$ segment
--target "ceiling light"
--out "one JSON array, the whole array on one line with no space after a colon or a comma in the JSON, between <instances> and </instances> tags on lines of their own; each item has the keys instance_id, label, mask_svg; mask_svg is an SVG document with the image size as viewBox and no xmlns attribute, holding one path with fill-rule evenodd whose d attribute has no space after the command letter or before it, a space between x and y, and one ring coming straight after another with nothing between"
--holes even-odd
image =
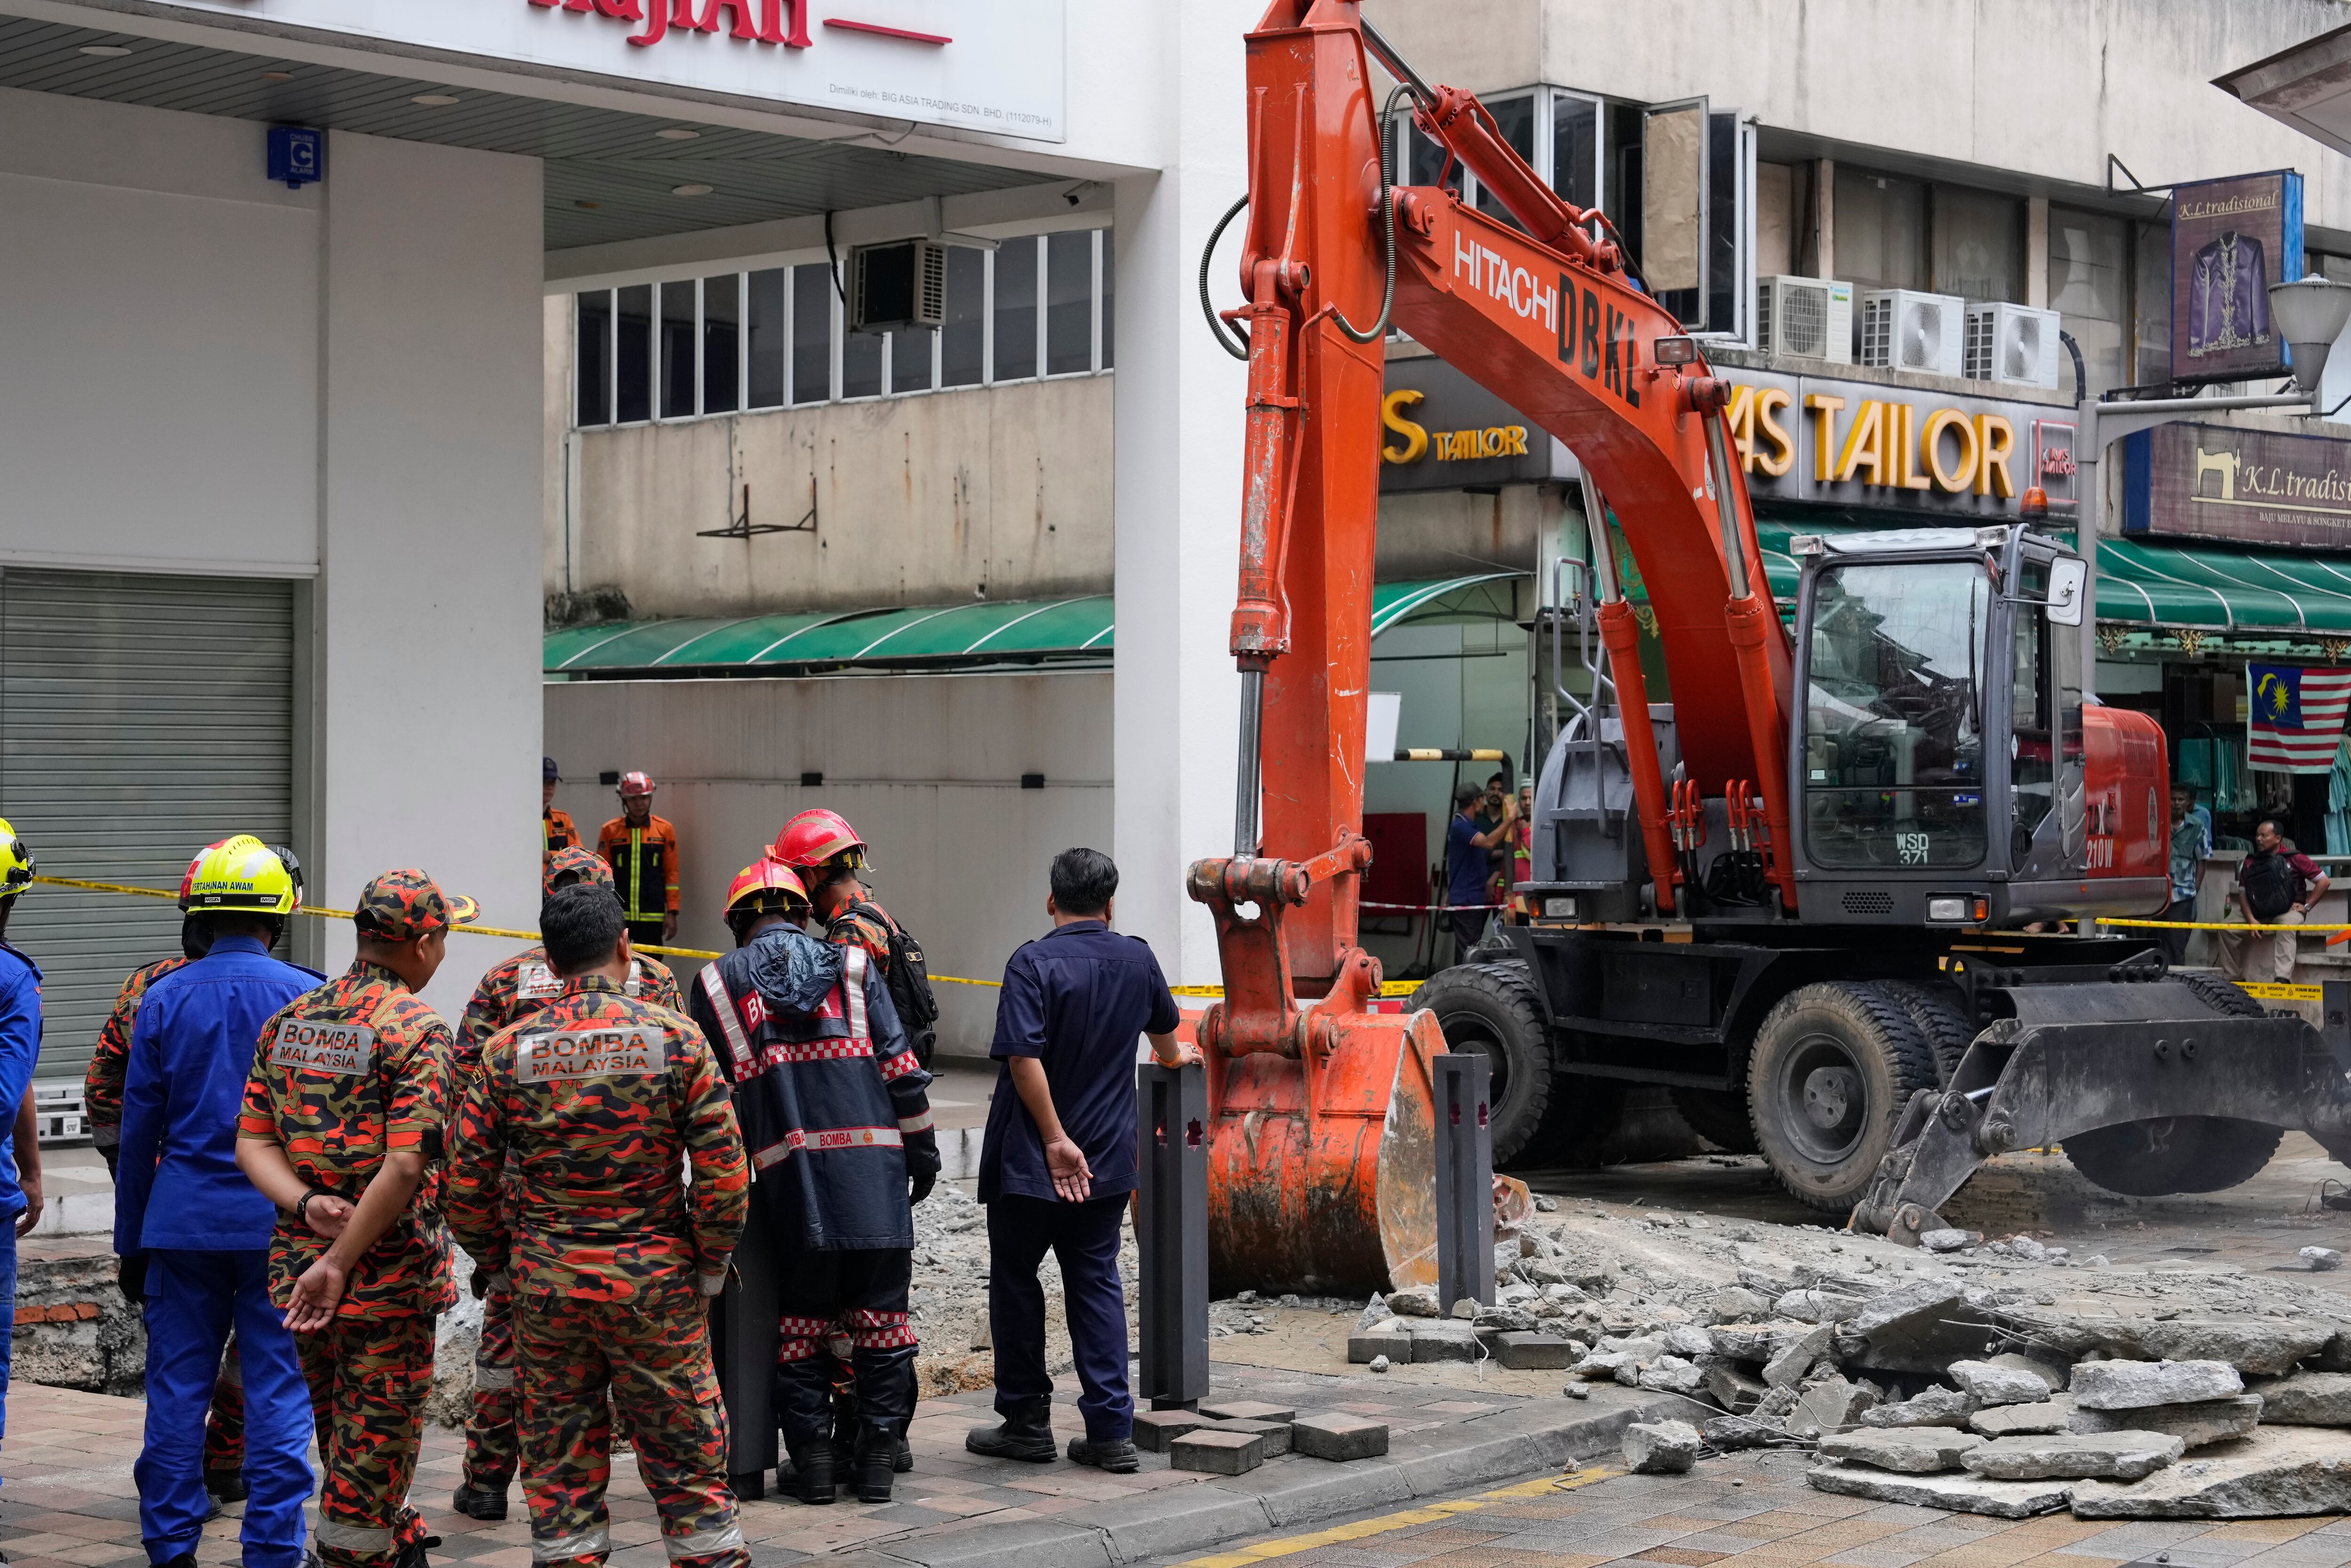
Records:
<instances>
[{"instance_id":1,"label":"ceiling light","mask_svg":"<svg viewBox=\"0 0 2351 1568\"><path fill-rule=\"evenodd\" d=\"M695 183L677 185L672 188L672 193L683 197L700 197L713 193L715 188L709 184Z\"/></svg>"},{"instance_id":2,"label":"ceiling light","mask_svg":"<svg viewBox=\"0 0 2351 1568\"><path fill-rule=\"evenodd\" d=\"M415 96L410 100L415 105L429 107L446 107L455 105L461 101L459 98L445 94L429 93Z\"/></svg>"},{"instance_id":3,"label":"ceiling light","mask_svg":"<svg viewBox=\"0 0 2351 1568\"><path fill-rule=\"evenodd\" d=\"M115 58L129 56L133 52L130 47L117 45L92 45L80 47L78 52L86 56L107 58Z\"/></svg>"},{"instance_id":4,"label":"ceiling light","mask_svg":"<svg viewBox=\"0 0 2351 1568\"><path fill-rule=\"evenodd\" d=\"M683 141L699 139L701 131L679 127L671 127L657 131L654 134L657 139L674 141Z\"/></svg>"}]
</instances>

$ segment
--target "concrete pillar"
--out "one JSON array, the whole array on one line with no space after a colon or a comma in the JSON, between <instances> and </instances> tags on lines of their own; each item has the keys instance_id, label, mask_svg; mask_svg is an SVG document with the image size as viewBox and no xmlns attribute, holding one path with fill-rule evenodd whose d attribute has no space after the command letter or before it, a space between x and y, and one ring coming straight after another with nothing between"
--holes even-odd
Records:
<instances>
[{"instance_id":1,"label":"concrete pillar","mask_svg":"<svg viewBox=\"0 0 2351 1568\"><path fill-rule=\"evenodd\" d=\"M540 164L535 160L336 132L330 138L322 199L318 583L311 612L310 810L322 829L308 875L310 902L348 910L367 879L386 869L421 865L450 889L481 900L484 924L535 928L538 898L539 625L543 236ZM454 1022L483 970L517 944L459 936L426 997ZM331 973L349 964L354 942L349 923L329 922L322 957Z\"/></svg>"},{"instance_id":2,"label":"concrete pillar","mask_svg":"<svg viewBox=\"0 0 2351 1568\"><path fill-rule=\"evenodd\" d=\"M1151 943L1171 984L1213 984L1220 976L1210 918L1183 894L1184 873L1194 859L1231 852L1239 684L1228 648L1237 584L1246 370L1212 340L1196 301L1200 252L1215 222L1247 190L1243 35L1262 11L1256 0L1216 0L1204 5L1155 8L1160 47L1147 54L1155 78L1136 83L1137 95L1157 97L1164 136L1161 172L1119 181L1116 190L1118 336L1114 402L1116 635L1113 743L1115 856L1121 866L1118 925ZM1219 308L1238 303L1237 222L1209 275Z\"/></svg>"}]
</instances>

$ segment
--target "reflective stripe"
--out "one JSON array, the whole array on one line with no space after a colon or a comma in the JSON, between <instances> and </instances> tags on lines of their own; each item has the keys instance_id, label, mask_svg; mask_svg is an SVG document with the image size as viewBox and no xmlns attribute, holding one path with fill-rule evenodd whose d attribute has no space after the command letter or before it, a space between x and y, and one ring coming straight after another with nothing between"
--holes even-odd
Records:
<instances>
[{"instance_id":1,"label":"reflective stripe","mask_svg":"<svg viewBox=\"0 0 2351 1568\"><path fill-rule=\"evenodd\" d=\"M629 883L626 917L632 923L642 923L649 919L638 907L642 878L641 854L643 846L643 829L632 827L630 831L629 859Z\"/></svg>"},{"instance_id":2,"label":"reflective stripe","mask_svg":"<svg viewBox=\"0 0 2351 1568\"><path fill-rule=\"evenodd\" d=\"M712 962L705 966L700 972L700 980L737 1064L738 1080L749 1077L755 1069L755 1060L752 1050L737 1015L733 1000L718 973L718 964Z\"/></svg>"},{"instance_id":3,"label":"reflective stripe","mask_svg":"<svg viewBox=\"0 0 2351 1568\"><path fill-rule=\"evenodd\" d=\"M904 1148L904 1136L898 1127L861 1127L820 1130L811 1134L791 1129L781 1141L753 1153L754 1168L766 1170L789 1157L791 1154L803 1151L830 1152L869 1147Z\"/></svg>"},{"instance_id":4,"label":"reflective stripe","mask_svg":"<svg viewBox=\"0 0 2351 1568\"><path fill-rule=\"evenodd\" d=\"M911 1134L933 1131L935 1124L931 1113L927 1110L919 1115L912 1118L901 1118L897 1124L902 1134Z\"/></svg>"},{"instance_id":5,"label":"reflective stripe","mask_svg":"<svg viewBox=\"0 0 2351 1568\"><path fill-rule=\"evenodd\" d=\"M862 1039L831 1039L802 1042L778 1042L768 1045L761 1053L761 1066L768 1067L787 1064L803 1064L815 1061L867 1058L872 1055L872 1041Z\"/></svg>"},{"instance_id":6,"label":"reflective stripe","mask_svg":"<svg viewBox=\"0 0 2351 1568\"><path fill-rule=\"evenodd\" d=\"M557 1562L580 1557L606 1555L611 1550L609 1528L601 1526L573 1536L544 1541L534 1538L531 1547L533 1563Z\"/></svg>"},{"instance_id":7,"label":"reflective stripe","mask_svg":"<svg viewBox=\"0 0 2351 1568\"><path fill-rule=\"evenodd\" d=\"M844 949L845 956L843 987L851 1038L861 1040L871 1040L864 988L869 956L863 948L852 946Z\"/></svg>"},{"instance_id":8,"label":"reflective stripe","mask_svg":"<svg viewBox=\"0 0 2351 1568\"><path fill-rule=\"evenodd\" d=\"M883 1059L879 1065L880 1073L885 1083L920 1069L920 1063L913 1051L908 1050Z\"/></svg>"},{"instance_id":9,"label":"reflective stripe","mask_svg":"<svg viewBox=\"0 0 2351 1568\"><path fill-rule=\"evenodd\" d=\"M497 1391L511 1389L516 1384L517 1371L513 1366L485 1365L477 1363L475 1368L476 1390Z\"/></svg>"},{"instance_id":10,"label":"reflective stripe","mask_svg":"<svg viewBox=\"0 0 2351 1568\"><path fill-rule=\"evenodd\" d=\"M859 1349L878 1350L916 1346L919 1343L912 1325L903 1322L893 1326L856 1330L852 1337L854 1347Z\"/></svg>"},{"instance_id":11,"label":"reflective stripe","mask_svg":"<svg viewBox=\"0 0 2351 1568\"><path fill-rule=\"evenodd\" d=\"M716 1272L700 1274L699 1279L701 1293L708 1298L722 1294L727 1277L724 1270Z\"/></svg>"},{"instance_id":12,"label":"reflective stripe","mask_svg":"<svg viewBox=\"0 0 2351 1568\"><path fill-rule=\"evenodd\" d=\"M744 1549L745 1542L738 1522L730 1521L724 1531L704 1531L665 1536L664 1541L669 1558L673 1562Z\"/></svg>"},{"instance_id":13,"label":"reflective stripe","mask_svg":"<svg viewBox=\"0 0 2351 1568\"><path fill-rule=\"evenodd\" d=\"M370 1528L346 1524L323 1516L312 1532L315 1545L356 1552L389 1552L394 1547L392 1531L389 1528Z\"/></svg>"},{"instance_id":14,"label":"reflective stripe","mask_svg":"<svg viewBox=\"0 0 2351 1568\"><path fill-rule=\"evenodd\" d=\"M778 1333L792 1337L811 1337L823 1334L830 1326L831 1320L811 1317L783 1316L778 1319Z\"/></svg>"}]
</instances>

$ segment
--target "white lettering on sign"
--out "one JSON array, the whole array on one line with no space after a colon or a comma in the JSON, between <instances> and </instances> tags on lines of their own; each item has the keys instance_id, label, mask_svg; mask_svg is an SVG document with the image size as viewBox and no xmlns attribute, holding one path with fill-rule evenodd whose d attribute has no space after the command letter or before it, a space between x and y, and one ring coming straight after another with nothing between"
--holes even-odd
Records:
<instances>
[{"instance_id":1,"label":"white lettering on sign","mask_svg":"<svg viewBox=\"0 0 2351 1568\"><path fill-rule=\"evenodd\" d=\"M1455 237L1455 274L1468 277L1471 287L1507 305L1522 319L1541 319L1545 327L1556 331L1557 287L1544 287L1533 274L1457 231Z\"/></svg>"},{"instance_id":2,"label":"white lettering on sign","mask_svg":"<svg viewBox=\"0 0 2351 1568\"><path fill-rule=\"evenodd\" d=\"M521 970L518 988L518 997L530 999L547 999L559 995L564 988L561 981L554 976L549 966L543 963L525 966Z\"/></svg>"},{"instance_id":3,"label":"white lettering on sign","mask_svg":"<svg viewBox=\"0 0 2351 1568\"><path fill-rule=\"evenodd\" d=\"M272 1065L340 1074L362 1074L371 1070L375 1031L369 1026L289 1019L281 1023L269 1057Z\"/></svg>"},{"instance_id":4,"label":"white lettering on sign","mask_svg":"<svg viewBox=\"0 0 2351 1568\"><path fill-rule=\"evenodd\" d=\"M607 1076L646 1077L666 1071L666 1050L661 1031L645 1026L588 1030L563 1030L527 1035L517 1041L517 1082L536 1082Z\"/></svg>"}]
</instances>

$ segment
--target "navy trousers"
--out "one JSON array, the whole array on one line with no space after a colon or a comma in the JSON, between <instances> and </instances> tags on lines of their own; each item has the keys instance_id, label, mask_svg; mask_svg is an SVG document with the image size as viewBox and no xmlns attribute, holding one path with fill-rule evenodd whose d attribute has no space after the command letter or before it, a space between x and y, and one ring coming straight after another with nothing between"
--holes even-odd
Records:
<instances>
[{"instance_id":1,"label":"navy trousers","mask_svg":"<svg viewBox=\"0 0 2351 1568\"><path fill-rule=\"evenodd\" d=\"M266 1252L158 1249L150 1254L145 1319L148 1340L144 1443L134 1467L143 1544L155 1564L195 1550L210 1504L203 1484L204 1424L232 1327L238 1342L246 1404L245 1477L250 1490L240 1534L246 1568L301 1568L305 1542L303 1510L315 1484L307 1456L313 1423L309 1394L292 1334L268 1298Z\"/></svg>"},{"instance_id":2,"label":"navy trousers","mask_svg":"<svg viewBox=\"0 0 2351 1568\"><path fill-rule=\"evenodd\" d=\"M5 1403L12 1369L12 1346L17 1267L16 1219L23 1212L22 1208L0 1222L0 1436L5 1436Z\"/></svg>"},{"instance_id":3,"label":"navy trousers","mask_svg":"<svg viewBox=\"0 0 2351 1568\"><path fill-rule=\"evenodd\" d=\"M998 1413L1008 1416L1038 1400L1050 1398L1054 1385L1047 1369L1044 1291L1037 1274L1049 1249L1060 1262L1074 1362L1081 1390L1079 1406L1091 1442L1126 1441L1132 1435L1133 1404L1127 1378L1128 1335L1118 1257L1121 1222L1129 1203L1128 1194L1072 1203L1006 1195L998 1197L988 1207L990 1254L989 1306Z\"/></svg>"}]
</instances>

